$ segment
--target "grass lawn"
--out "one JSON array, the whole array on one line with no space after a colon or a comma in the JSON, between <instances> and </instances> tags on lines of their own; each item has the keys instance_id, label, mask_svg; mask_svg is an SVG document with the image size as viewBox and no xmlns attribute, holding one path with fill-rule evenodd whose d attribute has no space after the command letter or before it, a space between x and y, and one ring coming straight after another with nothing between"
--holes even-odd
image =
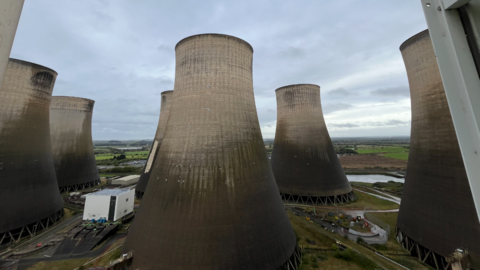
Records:
<instances>
[{"instance_id":1,"label":"grass lawn","mask_svg":"<svg viewBox=\"0 0 480 270\"><path fill-rule=\"evenodd\" d=\"M373 187L373 183L359 182L352 181L349 183L360 186Z\"/></svg>"},{"instance_id":2,"label":"grass lawn","mask_svg":"<svg viewBox=\"0 0 480 270\"><path fill-rule=\"evenodd\" d=\"M110 177L119 176L136 175L140 175L143 173L140 171L138 172L119 172L103 173L99 173L100 177Z\"/></svg>"},{"instance_id":3,"label":"grass lawn","mask_svg":"<svg viewBox=\"0 0 480 270\"><path fill-rule=\"evenodd\" d=\"M304 248L302 255L302 264L299 270L322 269L349 269L358 270L363 269L356 265L333 257L334 252L331 245L335 244L335 240L327 235L318 232L321 227L308 221L301 217L298 217L287 211L289 218L298 240L299 245ZM308 244L308 241L315 241L317 245L312 245Z\"/></svg>"},{"instance_id":4,"label":"grass lawn","mask_svg":"<svg viewBox=\"0 0 480 270\"><path fill-rule=\"evenodd\" d=\"M336 209L340 210L345 209L358 209L381 210L398 209L399 205L393 202L381 199L372 195L371 195L356 191L355 193L357 197L356 201L344 204L337 204L337 206L330 205L328 206L315 206L316 210L322 212L332 212ZM312 212L313 206L309 205L298 205L297 207L302 208L308 212Z\"/></svg>"},{"instance_id":5,"label":"grass lawn","mask_svg":"<svg viewBox=\"0 0 480 270\"><path fill-rule=\"evenodd\" d=\"M360 192L355 192L356 196L357 196L358 200L354 202L342 205L340 206L351 208L365 208L375 210L379 210L398 209L399 205L393 202L381 199L372 195L367 194Z\"/></svg>"},{"instance_id":6,"label":"grass lawn","mask_svg":"<svg viewBox=\"0 0 480 270\"><path fill-rule=\"evenodd\" d=\"M384 157L392 158L397 159L404 160L408 160L409 153L407 152L394 152L396 153L391 153L383 154Z\"/></svg>"},{"instance_id":7,"label":"grass lawn","mask_svg":"<svg viewBox=\"0 0 480 270\"><path fill-rule=\"evenodd\" d=\"M78 213L74 211L67 208L64 208L64 214L65 212L64 219L67 219L71 217L75 214Z\"/></svg>"},{"instance_id":8,"label":"grass lawn","mask_svg":"<svg viewBox=\"0 0 480 270\"><path fill-rule=\"evenodd\" d=\"M388 257L393 260L413 270L420 269L434 269L429 266L421 262L417 259L413 257L405 256L409 254L407 250L402 247L397 241L395 237L394 230L396 226L398 216L398 212L384 213L373 213L369 212L371 213L366 213L366 218L373 217L382 221L390 226L391 230L387 244L383 246L380 250L386 253L391 254L398 254L396 255L389 255ZM382 227L381 223L376 225L378 225Z\"/></svg>"},{"instance_id":9,"label":"grass lawn","mask_svg":"<svg viewBox=\"0 0 480 270\"><path fill-rule=\"evenodd\" d=\"M147 159L148 157L149 151L133 151L129 152L125 152L124 154L126 157L126 159ZM103 153L105 154L99 154L95 155L95 159L98 160L107 160L111 159L115 156L118 156L122 154Z\"/></svg>"},{"instance_id":10,"label":"grass lawn","mask_svg":"<svg viewBox=\"0 0 480 270\"><path fill-rule=\"evenodd\" d=\"M410 150L409 149L401 147L402 146L382 146L380 145L376 146L372 146L368 145L370 146L357 147L356 151L360 154L364 154L381 153L398 153L407 152Z\"/></svg>"},{"instance_id":11,"label":"grass lawn","mask_svg":"<svg viewBox=\"0 0 480 270\"><path fill-rule=\"evenodd\" d=\"M400 198L403 191L404 183L398 182L393 181L393 182L390 181L388 182L365 183L361 182L351 182L351 184L356 186L357 189L382 196L386 196L379 191L385 192L389 191L390 193L389 194ZM379 188L378 192L375 188ZM363 188L366 187L368 188ZM370 188L372 189L367 189Z\"/></svg>"},{"instance_id":12,"label":"grass lawn","mask_svg":"<svg viewBox=\"0 0 480 270\"><path fill-rule=\"evenodd\" d=\"M358 146L356 151L360 154L382 154L382 156L390 158L404 160L408 160L409 150L408 148L405 148L401 146L385 146L379 145L377 146L367 145Z\"/></svg>"},{"instance_id":13,"label":"grass lawn","mask_svg":"<svg viewBox=\"0 0 480 270\"><path fill-rule=\"evenodd\" d=\"M353 241L341 237L340 235L326 231L318 225L307 220L303 217L295 216L289 211L287 211L290 221L299 241L299 243L304 249L302 259L302 264L300 269L304 270L319 269L355 269L376 269L369 267L361 267L363 260L371 261L387 269L394 269L404 270L404 269L380 257L367 248ZM349 248L359 252L362 256L356 256L353 261L348 261L334 257L336 253L332 248L332 244L334 244L335 240L339 240ZM411 269L413 270L428 269L417 263ZM315 241L316 245L312 246L307 244L307 239ZM375 268L381 269L379 266Z\"/></svg>"},{"instance_id":14,"label":"grass lawn","mask_svg":"<svg viewBox=\"0 0 480 270\"><path fill-rule=\"evenodd\" d=\"M74 269L79 267L90 260L92 259L88 258L83 258L81 259L72 259L68 260L52 261L47 261L39 262L28 268L28 270L59 270L70 269Z\"/></svg>"}]
</instances>

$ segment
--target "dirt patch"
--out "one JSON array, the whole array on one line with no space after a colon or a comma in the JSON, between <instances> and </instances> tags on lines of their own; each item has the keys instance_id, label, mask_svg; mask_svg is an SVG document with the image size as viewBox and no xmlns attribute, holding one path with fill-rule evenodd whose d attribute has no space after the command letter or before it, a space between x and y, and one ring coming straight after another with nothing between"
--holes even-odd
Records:
<instances>
[{"instance_id":1,"label":"dirt patch","mask_svg":"<svg viewBox=\"0 0 480 270\"><path fill-rule=\"evenodd\" d=\"M340 156L339 159L344 169L388 169L401 170L405 170L407 166L407 161L405 160L395 159L376 155L372 155L358 155L344 156Z\"/></svg>"}]
</instances>

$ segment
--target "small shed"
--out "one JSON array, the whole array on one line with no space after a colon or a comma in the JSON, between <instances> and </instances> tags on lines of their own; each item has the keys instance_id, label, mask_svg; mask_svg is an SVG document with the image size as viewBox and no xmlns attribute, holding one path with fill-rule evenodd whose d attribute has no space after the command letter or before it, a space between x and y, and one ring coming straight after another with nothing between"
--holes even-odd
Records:
<instances>
[{"instance_id":1,"label":"small shed","mask_svg":"<svg viewBox=\"0 0 480 270\"><path fill-rule=\"evenodd\" d=\"M120 178L113 180L112 181L112 185L116 185L125 186L132 185L138 182L140 177L140 175L131 175L127 176L121 177Z\"/></svg>"}]
</instances>

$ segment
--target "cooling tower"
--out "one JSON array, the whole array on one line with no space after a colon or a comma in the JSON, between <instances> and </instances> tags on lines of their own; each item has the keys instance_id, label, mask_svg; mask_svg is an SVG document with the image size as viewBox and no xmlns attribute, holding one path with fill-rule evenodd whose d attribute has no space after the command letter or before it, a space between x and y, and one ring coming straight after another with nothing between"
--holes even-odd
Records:
<instances>
[{"instance_id":1,"label":"cooling tower","mask_svg":"<svg viewBox=\"0 0 480 270\"><path fill-rule=\"evenodd\" d=\"M0 69L0 87L4 77L11 50L16 32L24 2L24 0L2 0L0 3Z\"/></svg>"},{"instance_id":2,"label":"cooling tower","mask_svg":"<svg viewBox=\"0 0 480 270\"><path fill-rule=\"evenodd\" d=\"M433 48L428 31L426 30L412 37L403 43L400 48L405 63L410 87L412 110L412 120L410 150L408 166L397 225L397 238L410 253L438 269L443 269L447 265L445 258L454 252L458 248L466 248L470 254L471 263L475 269L480 268L480 227L457 139Z\"/></svg>"},{"instance_id":3,"label":"cooling tower","mask_svg":"<svg viewBox=\"0 0 480 270\"><path fill-rule=\"evenodd\" d=\"M185 38L176 45L176 73L173 102L164 137L150 181L137 216L126 240L123 251L134 251L133 269L195 269L199 270L216 269L297 269L299 257L295 236L278 192L265 150L255 106L252 78L252 61L253 49L248 43L235 37L218 34L204 34Z\"/></svg>"},{"instance_id":4,"label":"cooling tower","mask_svg":"<svg viewBox=\"0 0 480 270\"><path fill-rule=\"evenodd\" d=\"M93 148L91 129L93 108L95 101L77 97L53 96L50 107L50 129L52 149L57 180L61 192L75 191L91 187L100 184Z\"/></svg>"},{"instance_id":5,"label":"cooling tower","mask_svg":"<svg viewBox=\"0 0 480 270\"><path fill-rule=\"evenodd\" d=\"M50 139L49 116L51 96L57 73L51 69L35 64L11 58L8 63L3 83L0 89L0 238L0 244L19 240L21 236L32 235L37 231L48 227L63 217L63 203L58 188L53 162Z\"/></svg>"},{"instance_id":6,"label":"cooling tower","mask_svg":"<svg viewBox=\"0 0 480 270\"><path fill-rule=\"evenodd\" d=\"M135 189L135 194L137 198L142 198L147 186L151 173L153 164L156 164L156 158L158 154L164 135L167 123L169 116L171 104L172 104L173 90L168 91L161 92L161 105L160 116L155 136L152 147L150 151L148 159L143 172Z\"/></svg>"},{"instance_id":7,"label":"cooling tower","mask_svg":"<svg viewBox=\"0 0 480 270\"><path fill-rule=\"evenodd\" d=\"M311 84L300 84L281 87L276 90L277 106L277 123L271 165L282 199L286 202L320 205L343 203L355 200L355 195L346 177L332 144L324 119L320 99L320 86Z\"/></svg>"}]
</instances>

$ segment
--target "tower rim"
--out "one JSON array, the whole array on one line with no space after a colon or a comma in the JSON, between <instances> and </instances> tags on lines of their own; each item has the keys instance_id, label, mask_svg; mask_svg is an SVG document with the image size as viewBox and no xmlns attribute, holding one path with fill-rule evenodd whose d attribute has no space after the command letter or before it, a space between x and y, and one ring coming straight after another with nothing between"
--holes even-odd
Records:
<instances>
[{"instance_id":1,"label":"tower rim","mask_svg":"<svg viewBox=\"0 0 480 270\"><path fill-rule=\"evenodd\" d=\"M52 96L51 101L50 107L51 109L55 109L72 110L85 111L85 108L75 107L78 106L83 106L81 105L87 106L86 112L87 111L92 111L95 103L95 100L80 97L70 96Z\"/></svg>"},{"instance_id":2,"label":"tower rim","mask_svg":"<svg viewBox=\"0 0 480 270\"><path fill-rule=\"evenodd\" d=\"M52 98L72 98L76 99L81 100L92 102L95 102L95 100L90 99L81 97L71 96L52 96Z\"/></svg>"},{"instance_id":3,"label":"tower rim","mask_svg":"<svg viewBox=\"0 0 480 270\"><path fill-rule=\"evenodd\" d=\"M400 45L399 50L402 51L406 49L408 47L414 44L418 41L428 36L429 36L429 30L427 29L424 30L412 36L406 40Z\"/></svg>"},{"instance_id":4,"label":"tower rim","mask_svg":"<svg viewBox=\"0 0 480 270\"><path fill-rule=\"evenodd\" d=\"M320 86L315 84L310 84L306 83L304 84L293 84L280 87L275 90L275 92L279 91L280 90L284 90L282 89L298 86L313 86L318 87L319 90L320 88Z\"/></svg>"},{"instance_id":5,"label":"tower rim","mask_svg":"<svg viewBox=\"0 0 480 270\"><path fill-rule=\"evenodd\" d=\"M58 72L52 69L42 65L32 62L19 59L15 58L9 58L9 61L16 62L26 65L28 65L34 67L38 67L49 70L49 71L54 72L58 77Z\"/></svg>"},{"instance_id":6,"label":"tower rim","mask_svg":"<svg viewBox=\"0 0 480 270\"><path fill-rule=\"evenodd\" d=\"M254 51L252 46L246 41L240 38L233 36L224 34L214 33L205 33L201 34L198 34L189 36L185 38L184 38L177 43L175 47L175 52L179 46L187 41L196 37L205 36L212 36L228 38L232 38L242 42L243 43L249 47L253 54Z\"/></svg>"}]
</instances>

